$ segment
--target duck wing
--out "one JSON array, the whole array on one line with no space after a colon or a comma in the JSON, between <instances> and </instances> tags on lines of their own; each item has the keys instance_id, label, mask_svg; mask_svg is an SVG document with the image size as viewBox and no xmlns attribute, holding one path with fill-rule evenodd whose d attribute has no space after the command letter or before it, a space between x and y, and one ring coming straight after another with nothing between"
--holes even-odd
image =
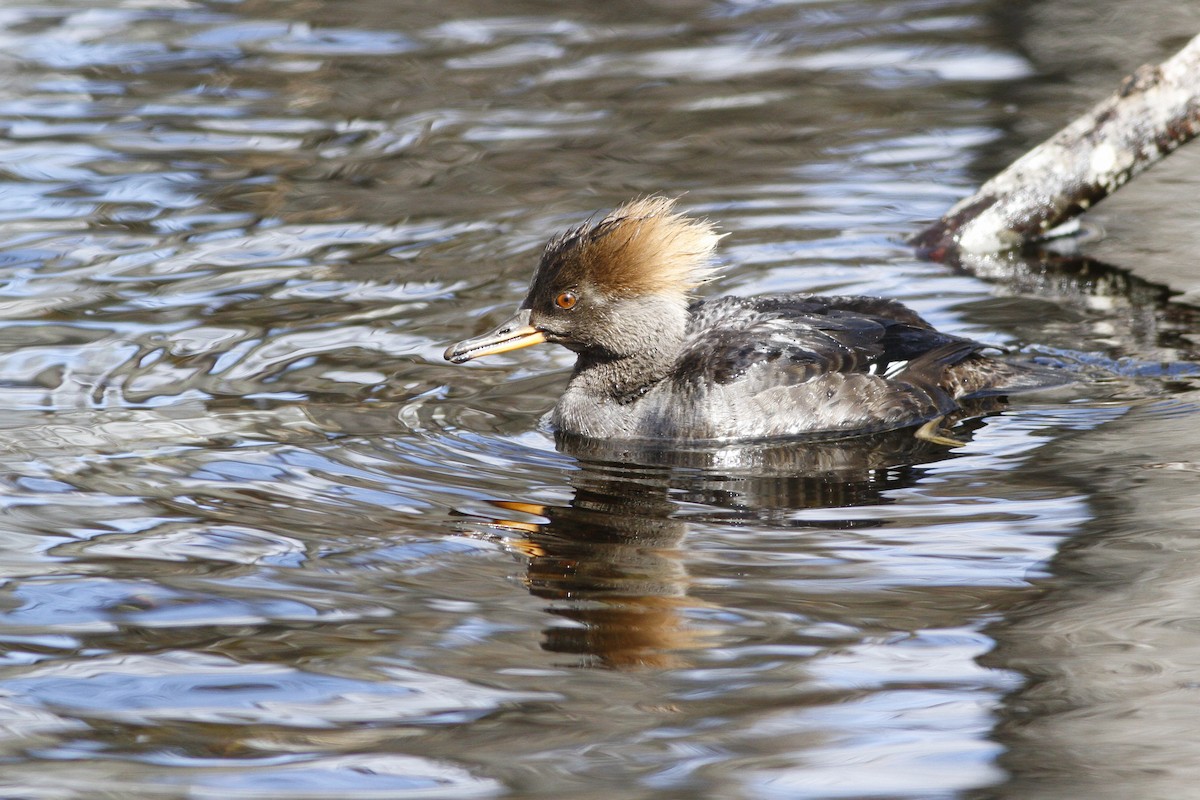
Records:
<instances>
[{"instance_id":1,"label":"duck wing","mask_svg":"<svg viewBox=\"0 0 1200 800\"><path fill-rule=\"evenodd\" d=\"M675 381L714 388L738 380L755 389L798 384L829 373L864 374L919 386L925 390L935 389L946 369L970 357L985 346L975 341L938 332L914 312L896 302L877 298L794 295L771 295L748 298L726 298L694 304L689 334L675 369Z\"/></svg>"}]
</instances>

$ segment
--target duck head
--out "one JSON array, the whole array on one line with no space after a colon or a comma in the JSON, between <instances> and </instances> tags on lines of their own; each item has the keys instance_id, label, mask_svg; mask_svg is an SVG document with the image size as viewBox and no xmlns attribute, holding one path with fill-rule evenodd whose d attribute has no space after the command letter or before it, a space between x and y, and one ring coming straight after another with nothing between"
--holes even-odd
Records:
<instances>
[{"instance_id":1,"label":"duck head","mask_svg":"<svg viewBox=\"0 0 1200 800\"><path fill-rule=\"evenodd\" d=\"M447 360L458 363L545 342L560 344L592 360L614 360L649 350L658 350L683 336L690 290L712 277L711 258L720 237L709 222L692 219L674 211L675 200L652 196L622 205L600 220L587 222L548 241L526 297L515 315L487 334L454 344L443 353Z\"/></svg>"}]
</instances>

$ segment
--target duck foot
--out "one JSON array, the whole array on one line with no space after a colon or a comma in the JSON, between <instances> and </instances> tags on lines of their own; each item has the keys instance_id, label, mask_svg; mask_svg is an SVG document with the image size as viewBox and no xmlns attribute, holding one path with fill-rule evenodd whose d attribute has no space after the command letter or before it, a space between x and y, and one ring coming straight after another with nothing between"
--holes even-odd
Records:
<instances>
[{"instance_id":1,"label":"duck foot","mask_svg":"<svg viewBox=\"0 0 1200 800\"><path fill-rule=\"evenodd\" d=\"M933 443L949 447L958 447L965 446L966 442L951 437L942 432L940 425L946 417L940 416L926 422L917 429L914 434L916 438Z\"/></svg>"}]
</instances>

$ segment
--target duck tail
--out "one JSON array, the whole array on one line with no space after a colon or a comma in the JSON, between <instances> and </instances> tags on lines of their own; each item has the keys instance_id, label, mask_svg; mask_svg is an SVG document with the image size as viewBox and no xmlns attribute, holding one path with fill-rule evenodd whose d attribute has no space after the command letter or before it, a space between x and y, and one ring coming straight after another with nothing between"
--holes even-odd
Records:
<instances>
[{"instance_id":1,"label":"duck tail","mask_svg":"<svg viewBox=\"0 0 1200 800\"><path fill-rule=\"evenodd\" d=\"M991 397L1038 390L1062 385L1072 382L1072 377L1066 369L1018 357L999 357L974 354L951 367L947 372L948 387L955 398L961 400Z\"/></svg>"}]
</instances>

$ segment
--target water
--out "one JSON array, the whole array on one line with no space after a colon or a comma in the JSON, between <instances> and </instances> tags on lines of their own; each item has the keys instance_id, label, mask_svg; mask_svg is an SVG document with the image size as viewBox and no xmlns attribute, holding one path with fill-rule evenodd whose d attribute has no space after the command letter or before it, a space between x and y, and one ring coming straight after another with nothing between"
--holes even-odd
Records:
<instances>
[{"instance_id":1,"label":"water","mask_svg":"<svg viewBox=\"0 0 1200 800\"><path fill-rule=\"evenodd\" d=\"M989 260L959 268L919 261L899 240L1114 85L1121 74L1178 46L1179 33L1063 0L1026 10L984 1L614 4L169 1L7 5L0 13L0 468L0 788L11 798L1184 797L1195 783L1196 586L1197 311L1172 301L1154 271L1192 254L1127 242L1118 266L1067 258ZM441 361L441 349L496 322L519 300L543 240L559 228L641 193L674 194L727 231L719 293L794 290L878 294L905 300L942 328L1062 361L1082 377L1072 390L1033 397L956 430L968 443L952 452L886 437L860 445L683 453L561 451L539 423L564 383L571 355L545 346L458 368ZM1078 65L1083 48L1047 48L1041 20L1057 9L1084 42L1119 32L1142 50ZM1193 198L1197 177L1173 171L1167 188Z\"/></svg>"}]
</instances>

